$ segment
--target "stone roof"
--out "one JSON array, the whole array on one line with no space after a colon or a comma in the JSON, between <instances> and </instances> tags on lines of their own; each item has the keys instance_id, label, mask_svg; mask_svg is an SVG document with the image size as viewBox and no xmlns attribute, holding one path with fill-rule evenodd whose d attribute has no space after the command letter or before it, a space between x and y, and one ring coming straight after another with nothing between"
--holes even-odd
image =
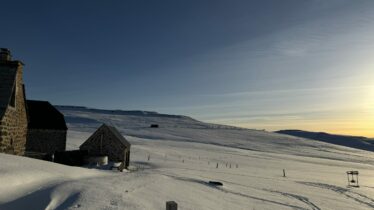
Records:
<instances>
[{"instance_id":1,"label":"stone roof","mask_svg":"<svg viewBox=\"0 0 374 210\"><path fill-rule=\"evenodd\" d=\"M47 101L26 100L27 107L28 123L28 128L31 129L36 129L57 130L67 130L66 121L65 123L64 115L61 113L52 105Z\"/></svg>"},{"instance_id":2,"label":"stone roof","mask_svg":"<svg viewBox=\"0 0 374 210\"><path fill-rule=\"evenodd\" d=\"M80 145L80 149L83 149L87 147L88 145L89 147L98 143L94 141L95 138L102 135L104 131L104 133L110 132L109 133L113 134L114 138L115 139L110 138L111 141L113 141L117 142L127 148L130 148L131 145L125 138L115 127L107 125L108 124L102 124L87 140Z\"/></svg>"},{"instance_id":3,"label":"stone roof","mask_svg":"<svg viewBox=\"0 0 374 210\"><path fill-rule=\"evenodd\" d=\"M0 118L1 120L3 116L10 102L10 101L15 84L17 73L17 69L18 65L21 65L21 63L17 61L0 61L0 113Z\"/></svg>"},{"instance_id":4,"label":"stone roof","mask_svg":"<svg viewBox=\"0 0 374 210\"><path fill-rule=\"evenodd\" d=\"M121 143L127 147L131 147L129 146L131 145L125 138L115 127L104 124L102 125L105 126L106 126Z\"/></svg>"}]
</instances>

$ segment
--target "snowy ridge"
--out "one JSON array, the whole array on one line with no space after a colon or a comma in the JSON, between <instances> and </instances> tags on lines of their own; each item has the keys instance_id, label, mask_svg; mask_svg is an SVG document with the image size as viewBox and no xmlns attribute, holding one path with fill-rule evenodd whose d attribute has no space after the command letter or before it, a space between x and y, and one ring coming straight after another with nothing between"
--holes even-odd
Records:
<instances>
[{"instance_id":1,"label":"snowy ridge","mask_svg":"<svg viewBox=\"0 0 374 210\"><path fill-rule=\"evenodd\" d=\"M97 127L98 124L105 122L114 125L119 125L126 126L129 128L146 128L153 124L158 124L164 127L175 127L198 128L207 129L211 128L232 129L236 128L232 126L228 126L206 123L199 121L187 116L177 115L161 114L156 112L150 111L141 111L137 110L133 111L113 110L94 109L92 108L69 106L56 106L65 116L67 123L74 127L91 127L89 126Z\"/></svg>"},{"instance_id":2,"label":"snowy ridge","mask_svg":"<svg viewBox=\"0 0 374 210\"><path fill-rule=\"evenodd\" d=\"M374 142L370 139L364 137L358 136L353 136L339 135L331 134L323 132L313 132L298 130L282 130L275 132L278 133L285 134L300 137L311 139L343 146L365 150L374 152Z\"/></svg>"},{"instance_id":3,"label":"snowy ridge","mask_svg":"<svg viewBox=\"0 0 374 210\"><path fill-rule=\"evenodd\" d=\"M76 107L56 106L65 116L69 129L69 135L73 140L75 135L81 136L80 132L92 132L98 128L102 123L106 123L115 127L121 131L123 135L146 139L162 140L168 140L204 143L250 150L315 157L322 157L330 159L345 160L374 164L373 154L371 153L350 148L312 140L259 130L247 129L230 126L221 125L206 123L184 116L170 115L161 114L154 112L132 111L116 111L92 109L81 107ZM68 148L73 149L77 148L83 141L78 140L69 142ZM150 124L158 124L160 128L150 128Z\"/></svg>"}]
</instances>

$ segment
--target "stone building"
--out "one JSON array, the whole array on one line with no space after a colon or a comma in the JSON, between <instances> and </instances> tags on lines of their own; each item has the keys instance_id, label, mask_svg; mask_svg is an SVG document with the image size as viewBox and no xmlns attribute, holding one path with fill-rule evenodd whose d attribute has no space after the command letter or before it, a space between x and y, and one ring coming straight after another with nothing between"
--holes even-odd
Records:
<instances>
[{"instance_id":1,"label":"stone building","mask_svg":"<svg viewBox=\"0 0 374 210\"><path fill-rule=\"evenodd\" d=\"M25 92L23 80L23 63L17 60L13 61L11 58L11 52L7 49L1 48L0 51L0 152L5 153L19 155L23 155L25 151L27 124L27 116L25 106Z\"/></svg>"},{"instance_id":2,"label":"stone building","mask_svg":"<svg viewBox=\"0 0 374 210\"><path fill-rule=\"evenodd\" d=\"M56 152L65 151L66 147L67 128L65 120L63 114L59 112L56 108L47 101L43 101L27 100L27 106L28 126L26 146L26 152L35 152L49 154L53 154Z\"/></svg>"},{"instance_id":3,"label":"stone building","mask_svg":"<svg viewBox=\"0 0 374 210\"><path fill-rule=\"evenodd\" d=\"M80 147L80 150L86 150L90 156L104 156L102 155L108 156L109 161L118 162L122 162L125 168L129 167L130 155L130 144L120 133L116 128L104 124L96 130Z\"/></svg>"}]
</instances>

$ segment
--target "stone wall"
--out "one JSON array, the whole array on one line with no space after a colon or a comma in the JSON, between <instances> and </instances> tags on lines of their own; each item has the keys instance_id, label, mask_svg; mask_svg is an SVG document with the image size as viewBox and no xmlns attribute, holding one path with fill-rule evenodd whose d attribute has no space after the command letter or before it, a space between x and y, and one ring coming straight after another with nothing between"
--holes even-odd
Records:
<instances>
[{"instance_id":1,"label":"stone wall","mask_svg":"<svg viewBox=\"0 0 374 210\"><path fill-rule=\"evenodd\" d=\"M67 132L63 130L51 130L33 129L29 129L27 133L26 151L40 152L43 153L52 154L56 152L57 151L65 151L66 147L66 138Z\"/></svg>"},{"instance_id":2,"label":"stone wall","mask_svg":"<svg viewBox=\"0 0 374 210\"><path fill-rule=\"evenodd\" d=\"M17 69L5 69L8 70L17 70L16 81L15 106L16 107L12 107L8 106L2 119L0 119L0 152L11 154L19 155L23 155L25 151L26 138L27 130L27 117L25 103L25 96L22 76L23 72L21 63L19 64Z\"/></svg>"}]
</instances>

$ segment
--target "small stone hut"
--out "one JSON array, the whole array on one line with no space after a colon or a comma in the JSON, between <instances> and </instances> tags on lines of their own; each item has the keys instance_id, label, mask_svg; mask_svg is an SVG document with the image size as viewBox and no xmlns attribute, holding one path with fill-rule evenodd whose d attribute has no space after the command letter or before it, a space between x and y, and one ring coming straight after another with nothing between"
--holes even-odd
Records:
<instances>
[{"instance_id":1,"label":"small stone hut","mask_svg":"<svg viewBox=\"0 0 374 210\"><path fill-rule=\"evenodd\" d=\"M27 133L26 150L28 152L35 152L49 154L53 154L57 152L65 151L66 147L67 128L65 120L63 114L59 112L56 108L47 101L27 100L26 105L27 103L28 129Z\"/></svg>"},{"instance_id":2,"label":"small stone hut","mask_svg":"<svg viewBox=\"0 0 374 210\"><path fill-rule=\"evenodd\" d=\"M122 162L125 168L129 167L130 155L130 144L116 128L105 124L104 124L96 130L80 147L80 150L86 150L90 156L104 156L102 155L108 156L109 161L116 162Z\"/></svg>"},{"instance_id":3,"label":"small stone hut","mask_svg":"<svg viewBox=\"0 0 374 210\"><path fill-rule=\"evenodd\" d=\"M25 92L23 78L23 63L19 61L12 61L10 50L1 47L0 52L0 152L5 153L19 155L24 155L25 150L27 127L27 116L25 106Z\"/></svg>"}]
</instances>

